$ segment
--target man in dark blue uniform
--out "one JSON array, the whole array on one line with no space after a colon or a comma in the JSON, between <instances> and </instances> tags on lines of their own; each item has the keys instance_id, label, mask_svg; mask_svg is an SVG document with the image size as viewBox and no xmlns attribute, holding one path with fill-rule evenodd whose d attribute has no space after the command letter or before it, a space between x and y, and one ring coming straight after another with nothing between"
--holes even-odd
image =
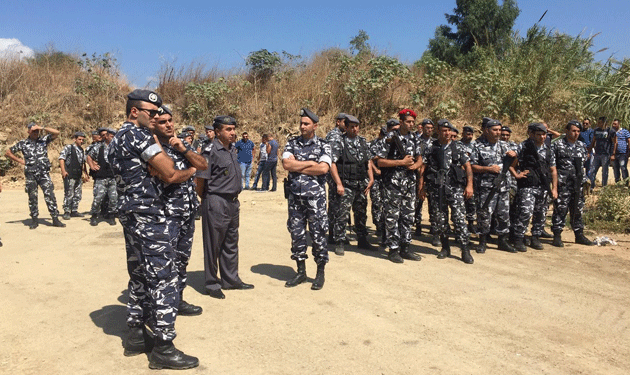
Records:
<instances>
[{"instance_id":1,"label":"man in dark blue uniform","mask_svg":"<svg viewBox=\"0 0 630 375\"><path fill-rule=\"evenodd\" d=\"M78 206L82 196L82 185L83 181L87 181L87 171L85 161L85 153L82 147L81 147L85 139L85 133L81 132L76 132L73 137L75 143L67 145L62 149L59 158L61 173L64 183L64 202L63 206L64 210L63 220L68 220L72 217L82 217L83 215L78 212Z\"/></svg>"}]
</instances>

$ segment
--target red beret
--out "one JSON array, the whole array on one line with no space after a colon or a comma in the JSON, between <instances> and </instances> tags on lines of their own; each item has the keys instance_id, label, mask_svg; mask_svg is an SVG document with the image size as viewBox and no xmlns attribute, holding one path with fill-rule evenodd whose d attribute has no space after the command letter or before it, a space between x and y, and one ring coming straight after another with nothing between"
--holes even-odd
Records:
<instances>
[{"instance_id":1,"label":"red beret","mask_svg":"<svg viewBox=\"0 0 630 375\"><path fill-rule=\"evenodd\" d=\"M413 110L409 109L402 109L399 113L399 115L400 117L405 116L411 116L415 119L417 116L417 115Z\"/></svg>"}]
</instances>

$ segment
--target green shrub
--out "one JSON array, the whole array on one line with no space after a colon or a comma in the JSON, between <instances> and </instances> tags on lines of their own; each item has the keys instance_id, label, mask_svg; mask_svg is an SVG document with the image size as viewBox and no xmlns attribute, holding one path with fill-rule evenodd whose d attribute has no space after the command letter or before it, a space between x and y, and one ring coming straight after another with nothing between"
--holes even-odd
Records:
<instances>
[{"instance_id":1,"label":"green shrub","mask_svg":"<svg viewBox=\"0 0 630 375\"><path fill-rule=\"evenodd\" d=\"M616 184L603 187L596 199L596 201L585 208L584 215L584 220L589 229L594 230L601 230L615 232L622 232L630 227L630 187L629 189L630 178Z\"/></svg>"}]
</instances>

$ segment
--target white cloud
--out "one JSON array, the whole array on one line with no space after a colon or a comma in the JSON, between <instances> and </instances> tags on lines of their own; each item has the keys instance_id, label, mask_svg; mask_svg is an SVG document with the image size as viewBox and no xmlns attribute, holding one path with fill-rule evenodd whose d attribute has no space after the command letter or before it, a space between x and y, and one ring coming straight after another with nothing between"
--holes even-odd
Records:
<instances>
[{"instance_id":1,"label":"white cloud","mask_svg":"<svg viewBox=\"0 0 630 375\"><path fill-rule=\"evenodd\" d=\"M23 59L32 57L36 54L32 49L24 45L17 39L0 38L0 58L14 58Z\"/></svg>"}]
</instances>

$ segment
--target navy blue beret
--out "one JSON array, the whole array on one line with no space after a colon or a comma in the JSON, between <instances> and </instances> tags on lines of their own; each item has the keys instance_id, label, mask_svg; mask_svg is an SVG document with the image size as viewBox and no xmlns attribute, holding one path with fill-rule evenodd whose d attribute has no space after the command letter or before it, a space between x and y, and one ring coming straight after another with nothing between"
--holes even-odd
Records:
<instances>
[{"instance_id":1,"label":"navy blue beret","mask_svg":"<svg viewBox=\"0 0 630 375\"><path fill-rule=\"evenodd\" d=\"M424 119L423 119L421 124L424 126L424 125L429 124L434 125L431 119L426 118Z\"/></svg>"},{"instance_id":2,"label":"navy blue beret","mask_svg":"<svg viewBox=\"0 0 630 375\"><path fill-rule=\"evenodd\" d=\"M501 130L502 132L504 131L508 131L506 132L512 133L512 131L509 127L505 126L502 126Z\"/></svg>"},{"instance_id":3,"label":"navy blue beret","mask_svg":"<svg viewBox=\"0 0 630 375\"><path fill-rule=\"evenodd\" d=\"M164 105L163 105L157 110L159 111L159 115L168 114L172 116L173 114L171 110L168 106Z\"/></svg>"},{"instance_id":4,"label":"navy blue beret","mask_svg":"<svg viewBox=\"0 0 630 375\"><path fill-rule=\"evenodd\" d=\"M81 131L76 131L78 132L75 132L73 136L74 138L81 137L86 137L85 133Z\"/></svg>"},{"instance_id":5,"label":"navy blue beret","mask_svg":"<svg viewBox=\"0 0 630 375\"><path fill-rule=\"evenodd\" d=\"M496 126L501 126L501 123L497 120L491 119L485 124L484 128L488 128Z\"/></svg>"},{"instance_id":6,"label":"navy blue beret","mask_svg":"<svg viewBox=\"0 0 630 375\"><path fill-rule=\"evenodd\" d=\"M400 121L397 119L391 118L393 119L389 119L386 124L387 127L391 127L395 126L400 125Z\"/></svg>"},{"instance_id":7,"label":"navy blue beret","mask_svg":"<svg viewBox=\"0 0 630 375\"><path fill-rule=\"evenodd\" d=\"M99 130L94 130L90 133L93 135L98 135L100 134Z\"/></svg>"},{"instance_id":8,"label":"navy blue beret","mask_svg":"<svg viewBox=\"0 0 630 375\"><path fill-rule=\"evenodd\" d=\"M541 123L532 123L528 125L528 131L541 131L545 133L547 133L547 129L545 125Z\"/></svg>"},{"instance_id":9,"label":"navy blue beret","mask_svg":"<svg viewBox=\"0 0 630 375\"><path fill-rule=\"evenodd\" d=\"M342 120L346 118L346 114L342 112L340 112L336 117L335 119L338 120Z\"/></svg>"},{"instance_id":10,"label":"navy blue beret","mask_svg":"<svg viewBox=\"0 0 630 375\"><path fill-rule=\"evenodd\" d=\"M192 126L188 125L188 126L183 127L182 132L192 132L192 133L196 132L195 128Z\"/></svg>"},{"instance_id":11,"label":"navy blue beret","mask_svg":"<svg viewBox=\"0 0 630 375\"><path fill-rule=\"evenodd\" d=\"M482 120L482 127L485 128L487 123L492 120L491 118L487 117L483 117Z\"/></svg>"},{"instance_id":12,"label":"navy blue beret","mask_svg":"<svg viewBox=\"0 0 630 375\"><path fill-rule=\"evenodd\" d=\"M474 129L470 126L464 126L463 128L463 132L467 132L474 133Z\"/></svg>"},{"instance_id":13,"label":"navy blue beret","mask_svg":"<svg viewBox=\"0 0 630 375\"><path fill-rule=\"evenodd\" d=\"M348 123L354 123L358 124L360 123L358 119L355 117L351 115L346 115L345 120L347 120Z\"/></svg>"},{"instance_id":14,"label":"navy blue beret","mask_svg":"<svg viewBox=\"0 0 630 375\"><path fill-rule=\"evenodd\" d=\"M214 128L212 124L208 124L210 125L206 125L203 127L207 130L214 130Z\"/></svg>"},{"instance_id":15,"label":"navy blue beret","mask_svg":"<svg viewBox=\"0 0 630 375\"><path fill-rule=\"evenodd\" d=\"M306 108L302 108L299 113L300 117L307 117L311 119L314 123L318 123L319 119L317 115L308 109Z\"/></svg>"},{"instance_id":16,"label":"navy blue beret","mask_svg":"<svg viewBox=\"0 0 630 375\"><path fill-rule=\"evenodd\" d=\"M136 89L127 95L128 100L132 100L143 101L148 102L154 104L159 107L162 105L162 100L160 96L156 93L150 90Z\"/></svg>"},{"instance_id":17,"label":"navy blue beret","mask_svg":"<svg viewBox=\"0 0 630 375\"><path fill-rule=\"evenodd\" d=\"M230 116L218 116L214 118L213 128L214 126L214 124L227 125L237 125L236 119Z\"/></svg>"},{"instance_id":18,"label":"navy blue beret","mask_svg":"<svg viewBox=\"0 0 630 375\"><path fill-rule=\"evenodd\" d=\"M455 129L453 125L449 122L450 121L446 119L442 119L438 121L437 124L438 127L447 127L453 130Z\"/></svg>"}]
</instances>

